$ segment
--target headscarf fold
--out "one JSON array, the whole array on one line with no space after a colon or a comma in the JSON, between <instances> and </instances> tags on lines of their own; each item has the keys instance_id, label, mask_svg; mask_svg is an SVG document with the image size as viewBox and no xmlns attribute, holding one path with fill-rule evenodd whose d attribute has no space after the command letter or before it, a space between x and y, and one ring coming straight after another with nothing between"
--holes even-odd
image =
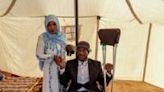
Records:
<instances>
[{"instance_id":1,"label":"headscarf fold","mask_svg":"<svg viewBox=\"0 0 164 92\"><path fill-rule=\"evenodd\" d=\"M51 41L56 43L60 43L62 47L65 47L66 43L65 45L65 36L60 29L60 25L57 17L53 15L48 15L50 16L46 16L45 20L45 24L46 32L42 34L45 35L46 35L48 41ZM57 32L53 34L49 33L47 26L48 26L49 22L55 22L57 27Z\"/></svg>"},{"instance_id":2,"label":"headscarf fold","mask_svg":"<svg viewBox=\"0 0 164 92\"><path fill-rule=\"evenodd\" d=\"M43 34L44 46L44 54L51 54L53 53L54 55L58 55L60 54L63 58L65 54L65 45L66 47L65 38L65 34L61 32L63 31L60 30L60 25L57 17L53 15L49 15L45 17L45 26L46 32L43 33L42 36ZM57 27L56 33L53 34L49 32L47 27L49 22L55 22ZM40 68L42 71L44 64L44 59L40 59L39 62Z\"/></svg>"}]
</instances>

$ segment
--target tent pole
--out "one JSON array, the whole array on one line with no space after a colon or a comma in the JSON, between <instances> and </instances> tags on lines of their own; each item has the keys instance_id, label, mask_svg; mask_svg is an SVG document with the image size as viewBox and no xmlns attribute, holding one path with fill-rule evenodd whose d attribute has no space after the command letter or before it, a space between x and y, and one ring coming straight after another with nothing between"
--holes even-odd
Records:
<instances>
[{"instance_id":1,"label":"tent pole","mask_svg":"<svg viewBox=\"0 0 164 92\"><path fill-rule=\"evenodd\" d=\"M96 15L94 16L95 15L91 16L78 16L78 18L91 18L98 17ZM57 16L60 18L75 18L75 16Z\"/></svg>"},{"instance_id":2,"label":"tent pole","mask_svg":"<svg viewBox=\"0 0 164 92\"><path fill-rule=\"evenodd\" d=\"M76 45L77 47L79 35L78 31L79 27L78 29L79 25L78 27L79 22L78 17L78 0L75 0L75 31L76 41Z\"/></svg>"},{"instance_id":3,"label":"tent pole","mask_svg":"<svg viewBox=\"0 0 164 92\"><path fill-rule=\"evenodd\" d=\"M115 92L114 89L114 80L115 76L116 64L116 59L117 47L119 45L115 44L114 43L113 50L113 77L111 81L112 81L111 84L111 91L109 92Z\"/></svg>"},{"instance_id":4,"label":"tent pole","mask_svg":"<svg viewBox=\"0 0 164 92\"><path fill-rule=\"evenodd\" d=\"M106 44L102 44L102 48L103 56L103 68L105 66L106 62ZM104 92L108 92L106 90L107 85L106 80L106 74L107 72L104 68L103 72L104 78Z\"/></svg>"},{"instance_id":5,"label":"tent pole","mask_svg":"<svg viewBox=\"0 0 164 92\"><path fill-rule=\"evenodd\" d=\"M148 59L149 50L150 40L152 28L152 23L150 23L149 26L149 28L147 40L146 49L145 58L144 67L142 81L144 82L145 81L146 71Z\"/></svg>"},{"instance_id":6,"label":"tent pole","mask_svg":"<svg viewBox=\"0 0 164 92\"><path fill-rule=\"evenodd\" d=\"M97 61L98 51L98 34L96 32L96 40L95 53L95 58ZM97 29L96 29L98 33L99 28L99 24L100 22L101 16L97 16Z\"/></svg>"}]
</instances>

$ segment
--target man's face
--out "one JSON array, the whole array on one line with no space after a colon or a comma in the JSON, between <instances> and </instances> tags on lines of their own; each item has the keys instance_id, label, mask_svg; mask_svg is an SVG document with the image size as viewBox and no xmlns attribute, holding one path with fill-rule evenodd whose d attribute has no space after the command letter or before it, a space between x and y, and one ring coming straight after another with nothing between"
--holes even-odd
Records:
<instances>
[{"instance_id":1,"label":"man's face","mask_svg":"<svg viewBox=\"0 0 164 92\"><path fill-rule=\"evenodd\" d=\"M48 32L53 34L57 32L57 27L55 22L49 22L47 26L48 30Z\"/></svg>"},{"instance_id":2,"label":"man's face","mask_svg":"<svg viewBox=\"0 0 164 92\"><path fill-rule=\"evenodd\" d=\"M85 61L88 57L89 52L88 51L86 48L82 48L80 47L78 48L77 49L77 56L78 60L83 61Z\"/></svg>"}]
</instances>

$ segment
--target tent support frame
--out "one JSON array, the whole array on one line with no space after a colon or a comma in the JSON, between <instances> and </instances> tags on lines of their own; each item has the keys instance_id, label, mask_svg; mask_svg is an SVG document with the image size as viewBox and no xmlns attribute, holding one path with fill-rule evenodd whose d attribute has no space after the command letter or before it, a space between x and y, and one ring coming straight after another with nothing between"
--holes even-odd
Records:
<instances>
[{"instance_id":1,"label":"tent support frame","mask_svg":"<svg viewBox=\"0 0 164 92\"><path fill-rule=\"evenodd\" d=\"M143 24L143 23L139 17L138 17L133 8L130 2L130 0L126 0L126 2L131 12L136 20L141 24Z\"/></svg>"},{"instance_id":2,"label":"tent support frame","mask_svg":"<svg viewBox=\"0 0 164 92\"><path fill-rule=\"evenodd\" d=\"M151 36L152 28L152 23L149 24L148 34L146 48L145 56L144 67L142 80L144 83L145 79L146 73L148 58L149 52L149 48Z\"/></svg>"},{"instance_id":3,"label":"tent support frame","mask_svg":"<svg viewBox=\"0 0 164 92\"><path fill-rule=\"evenodd\" d=\"M0 15L0 17L6 16L12 9L14 6L16 2L16 0L12 0L11 4L10 5L4 14Z\"/></svg>"}]
</instances>

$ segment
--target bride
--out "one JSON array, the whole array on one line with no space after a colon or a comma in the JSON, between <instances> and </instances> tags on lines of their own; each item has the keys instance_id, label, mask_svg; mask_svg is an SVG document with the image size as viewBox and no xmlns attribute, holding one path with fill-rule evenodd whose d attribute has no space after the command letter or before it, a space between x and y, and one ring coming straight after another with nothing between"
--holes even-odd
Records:
<instances>
[{"instance_id":1,"label":"bride","mask_svg":"<svg viewBox=\"0 0 164 92\"><path fill-rule=\"evenodd\" d=\"M43 83L42 92L62 92L62 86L59 81L58 76L58 68L57 64L53 61L53 58L57 56L62 58L63 60L65 53L65 35L61 32L59 22L57 17L53 15L48 15L45 19L45 26L46 32L42 33L38 38L38 41L36 51L36 55L39 61L39 65L41 70L43 71Z\"/></svg>"}]
</instances>

